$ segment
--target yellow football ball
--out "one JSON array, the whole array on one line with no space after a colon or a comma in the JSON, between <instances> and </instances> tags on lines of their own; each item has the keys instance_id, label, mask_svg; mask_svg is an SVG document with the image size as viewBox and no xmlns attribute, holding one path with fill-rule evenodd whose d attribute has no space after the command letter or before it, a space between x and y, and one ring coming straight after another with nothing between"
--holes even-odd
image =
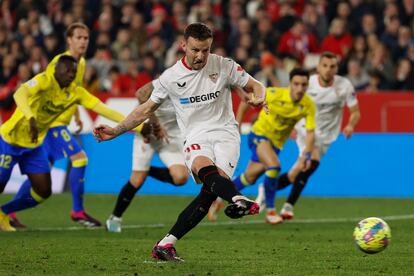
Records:
<instances>
[{"instance_id":1,"label":"yellow football ball","mask_svg":"<svg viewBox=\"0 0 414 276\"><path fill-rule=\"evenodd\" d=\"M360 221L355 228L353 234L354 240L358 248L362 251L366 253L371 254L377 253L385 249L389 245L391 237L391 232L390 228L387 223L383 220L379 218L375 217L370 217Z\"/></svg>"}]
</instances>

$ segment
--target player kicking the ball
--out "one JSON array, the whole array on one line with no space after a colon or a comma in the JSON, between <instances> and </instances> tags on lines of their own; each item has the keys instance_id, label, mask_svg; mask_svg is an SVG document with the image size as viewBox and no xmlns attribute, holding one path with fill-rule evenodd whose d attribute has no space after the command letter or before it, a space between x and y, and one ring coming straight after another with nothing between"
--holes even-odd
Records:
<instances>
[{"instance_id":1,"label":"player kicking the ball","mask_svg":"<svg viewBox=\"0 0 414 276\"><path fill-rule=\"evenodd\" d=\"M219 196L230 203L224 212L231 218L239 218L244 216L257 214L259 210L259 205L240 194L231 179L238 161L240 149L240 137L237 124L232 109L231 93L229 87L233 85L243 88L254 95L249 102L251 105L260 106L265 104L265 87L248 74L233 60L216 55L210 53L213 37L212 31L203 23L193 23L186 27L184 34L183 48L186 55L173 66L165 71L158 79L152 82L153 90L150 99L138 107L122 122L114 128L104 125L100 125L94 129L94 134L98 141L110 140L135 127L151 116L154 112L166 98L170 98L174 106L179 127L185 140L184 145L185 160L187 167L192 173L197 182L203 183L200 193L196 197L182 212L178 217L177 221L165 237L155 244L152 251L152 256L156 259L170 261L181 261L175 250L175 243L199 223L206 215L212 202Z\"/></svg>"}]
</instances>

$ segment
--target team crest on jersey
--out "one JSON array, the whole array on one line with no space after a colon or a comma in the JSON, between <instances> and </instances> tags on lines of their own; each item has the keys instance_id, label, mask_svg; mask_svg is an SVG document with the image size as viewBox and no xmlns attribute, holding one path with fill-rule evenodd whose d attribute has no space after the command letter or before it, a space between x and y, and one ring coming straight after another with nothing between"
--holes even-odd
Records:
<instances>
[{"instance_id":1,"label":"team crest on jersey","mask_svg":"<svg viewBox=\"0 0 414 276\"><path fill-rule=\"evenodd\" d=\"M214 73L209 75L210 80L214 83L216 83L218 78L218 73Z\"/></svg>"},{"instance_id":2,"label":"team crest on jersey","mask_svg":"<svg viewBox=\"0 0 414 276\"><path fill-rule=\"evenodd\" d=\"M184 88L186 84L186 82L181 83L177 82L178 87L180 88Z\"/></svg>"}]
</instances>

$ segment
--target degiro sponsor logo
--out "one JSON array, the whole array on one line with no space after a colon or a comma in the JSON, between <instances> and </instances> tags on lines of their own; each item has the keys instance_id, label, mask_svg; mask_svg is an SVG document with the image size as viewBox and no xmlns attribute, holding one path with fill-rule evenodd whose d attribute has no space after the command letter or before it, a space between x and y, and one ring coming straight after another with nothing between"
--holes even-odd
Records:
<instances>
[{"instance_id":1,"label":"degiro sponsor logo","mask_svg":"<svg viewBox=\"0 0 414 276\"><path fill-rule=\"evenodd\" d=\"M186 104L203 102L215 99L219 97L220 93L220 91L216 91L216 92L195 96L183 98L180 98L180 104L186 105Z\"/></svg>"}]
</instances>

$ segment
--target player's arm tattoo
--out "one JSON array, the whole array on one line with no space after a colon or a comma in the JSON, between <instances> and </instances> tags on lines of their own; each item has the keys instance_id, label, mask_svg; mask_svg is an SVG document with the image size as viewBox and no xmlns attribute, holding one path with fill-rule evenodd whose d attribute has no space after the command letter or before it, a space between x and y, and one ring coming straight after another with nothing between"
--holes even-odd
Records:
<instances>
[{"instance_id":1,"label":"player's arm tattoo","mask_svg":"<svg viewBox=\"0 0 414 276\"><path fill-rule=\"evenodd\" d=\"M139 102L142 103L146 102L150 97L154 88L152 82L149 82L140 88L136 91L135 95Z\"/></svg>"},{"instance_id":2,"label":"player's arm tattoo","mask_svg":"<svg viewBox=\"0 0 414 276\"><path fill-rule=\"evenodd\" d=\"M154 112L159 106L160 105L150 100L149 100L142 104L137 107L121 122L114 128L115 135L118 136L136 127L142 123L151 116L152 116Z\"/></svg>"}]
</instances>

